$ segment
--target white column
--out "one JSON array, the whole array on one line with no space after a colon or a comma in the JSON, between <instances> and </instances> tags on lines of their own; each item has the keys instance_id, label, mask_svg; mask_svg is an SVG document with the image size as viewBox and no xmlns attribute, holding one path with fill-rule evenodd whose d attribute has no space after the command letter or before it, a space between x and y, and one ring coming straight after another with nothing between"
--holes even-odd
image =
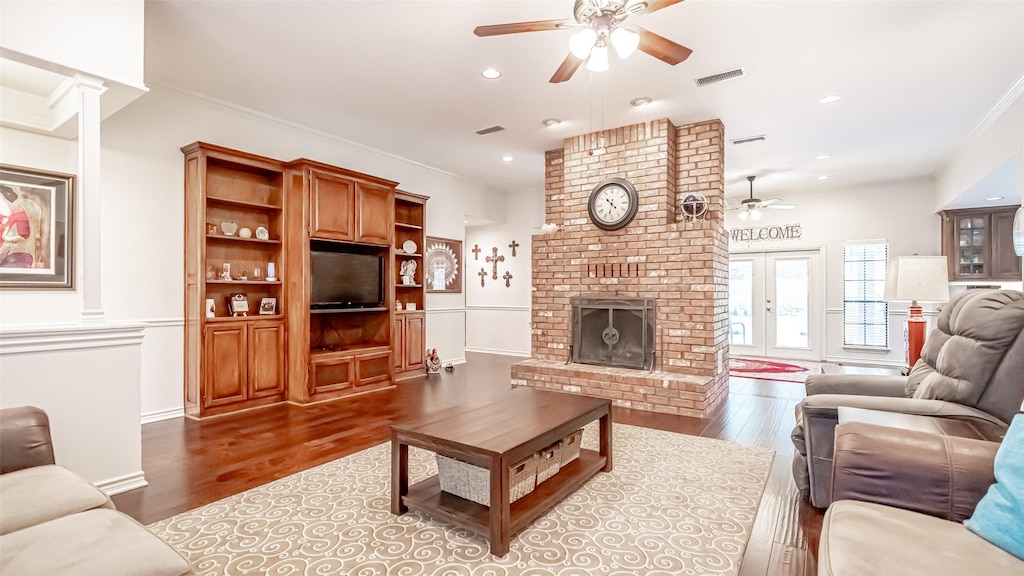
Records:
<instances>
[{"instance_id":1,"label":"white column","mask_svg":"<svg viewBox=\"0 0 1024 576\"><path fill-rule=\"evenodd\" d=\"M106 89L100 79L80 74L75 77L75 91L79 102L78 113L78 146L79 160L77 190L77 209L76 238L78 262L76 268L83 301L81 316L82 323L104 323L101 288L101 243L100 239L101 225L100 211L101 197L100 172L101 155L100 126L101 119L100 96Z\"/></svg>"}]
</instances>

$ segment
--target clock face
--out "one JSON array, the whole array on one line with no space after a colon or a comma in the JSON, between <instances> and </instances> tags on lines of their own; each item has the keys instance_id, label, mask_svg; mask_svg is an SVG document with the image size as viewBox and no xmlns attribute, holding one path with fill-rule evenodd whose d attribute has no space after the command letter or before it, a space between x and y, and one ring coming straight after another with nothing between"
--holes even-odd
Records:
<instances>
[{"instance_id":1,"label":"clock face","mask_svg":"<svg viewBox=\"0 0 1024 576\"><path fill-rule=\"evenodd\" d=\"M624 227L635 217L638 206L638 196L634 188L628 181L618 178L612 178L598 185L591 194L588 207L589 216L597 227L607 230L614 230Z\"/></svg>"}]
</instances>

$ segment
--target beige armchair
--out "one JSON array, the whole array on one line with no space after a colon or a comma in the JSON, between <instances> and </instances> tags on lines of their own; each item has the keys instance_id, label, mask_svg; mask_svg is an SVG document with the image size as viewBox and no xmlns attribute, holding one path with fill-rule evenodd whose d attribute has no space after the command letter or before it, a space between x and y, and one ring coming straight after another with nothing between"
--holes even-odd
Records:
<instances>
[{"instance_id":1,"label":"beige armchair","mask_svg":"<svg viewBox=\"0 0 1024 576\"><path fill-rule=\"evenodd\" d=\"M796 449L793 462L794 479L800 491L816 507L825 508L831 503L834 439L840 406L931 417L937 429L943 429L943 422L954 422L947 434L987 440L999 441L1024 398L1024 292L1010 290L970 290L957 296L945 305L927 339L920 359L907 377L854 375L813 375L806 380L807 397L796 406L796 426L791 435Z\"/></svg>"}]
</instances>

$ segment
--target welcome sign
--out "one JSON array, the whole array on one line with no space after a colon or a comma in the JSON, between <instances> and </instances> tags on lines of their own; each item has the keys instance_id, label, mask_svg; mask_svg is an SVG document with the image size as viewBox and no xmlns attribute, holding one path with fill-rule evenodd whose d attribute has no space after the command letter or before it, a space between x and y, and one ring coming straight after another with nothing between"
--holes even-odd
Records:
<instances>
[{"instance_id":1,"label":"welcome sign","mask_svg":"<svg viewBox=\"0 0 1024 576\"><path fill-rule=\"evenodd\" d=\"M788 224L784 225L773 225L732 229L729 233L731 241L738 242L744 241L748 242L761 241L792 240L801 238L802 234L802 229L800 224Z\"/></svg>"}]
</instances>

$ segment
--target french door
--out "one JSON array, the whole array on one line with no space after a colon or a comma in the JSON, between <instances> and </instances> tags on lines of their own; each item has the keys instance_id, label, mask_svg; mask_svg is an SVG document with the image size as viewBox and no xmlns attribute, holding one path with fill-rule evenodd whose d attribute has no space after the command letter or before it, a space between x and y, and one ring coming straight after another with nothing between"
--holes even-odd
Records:
<instances>
[{"instance_id":1,"label":"french door","mask_svg":"<svg viewBox=\"0 0 1024 576\"><path fill-rule=\"evenodd\" d=\"M823 289L820 250L746 253L730 254L729 322L731 354L814 360L821 360L823 329L822 325Z\"/></svg>"}]
</instances>

